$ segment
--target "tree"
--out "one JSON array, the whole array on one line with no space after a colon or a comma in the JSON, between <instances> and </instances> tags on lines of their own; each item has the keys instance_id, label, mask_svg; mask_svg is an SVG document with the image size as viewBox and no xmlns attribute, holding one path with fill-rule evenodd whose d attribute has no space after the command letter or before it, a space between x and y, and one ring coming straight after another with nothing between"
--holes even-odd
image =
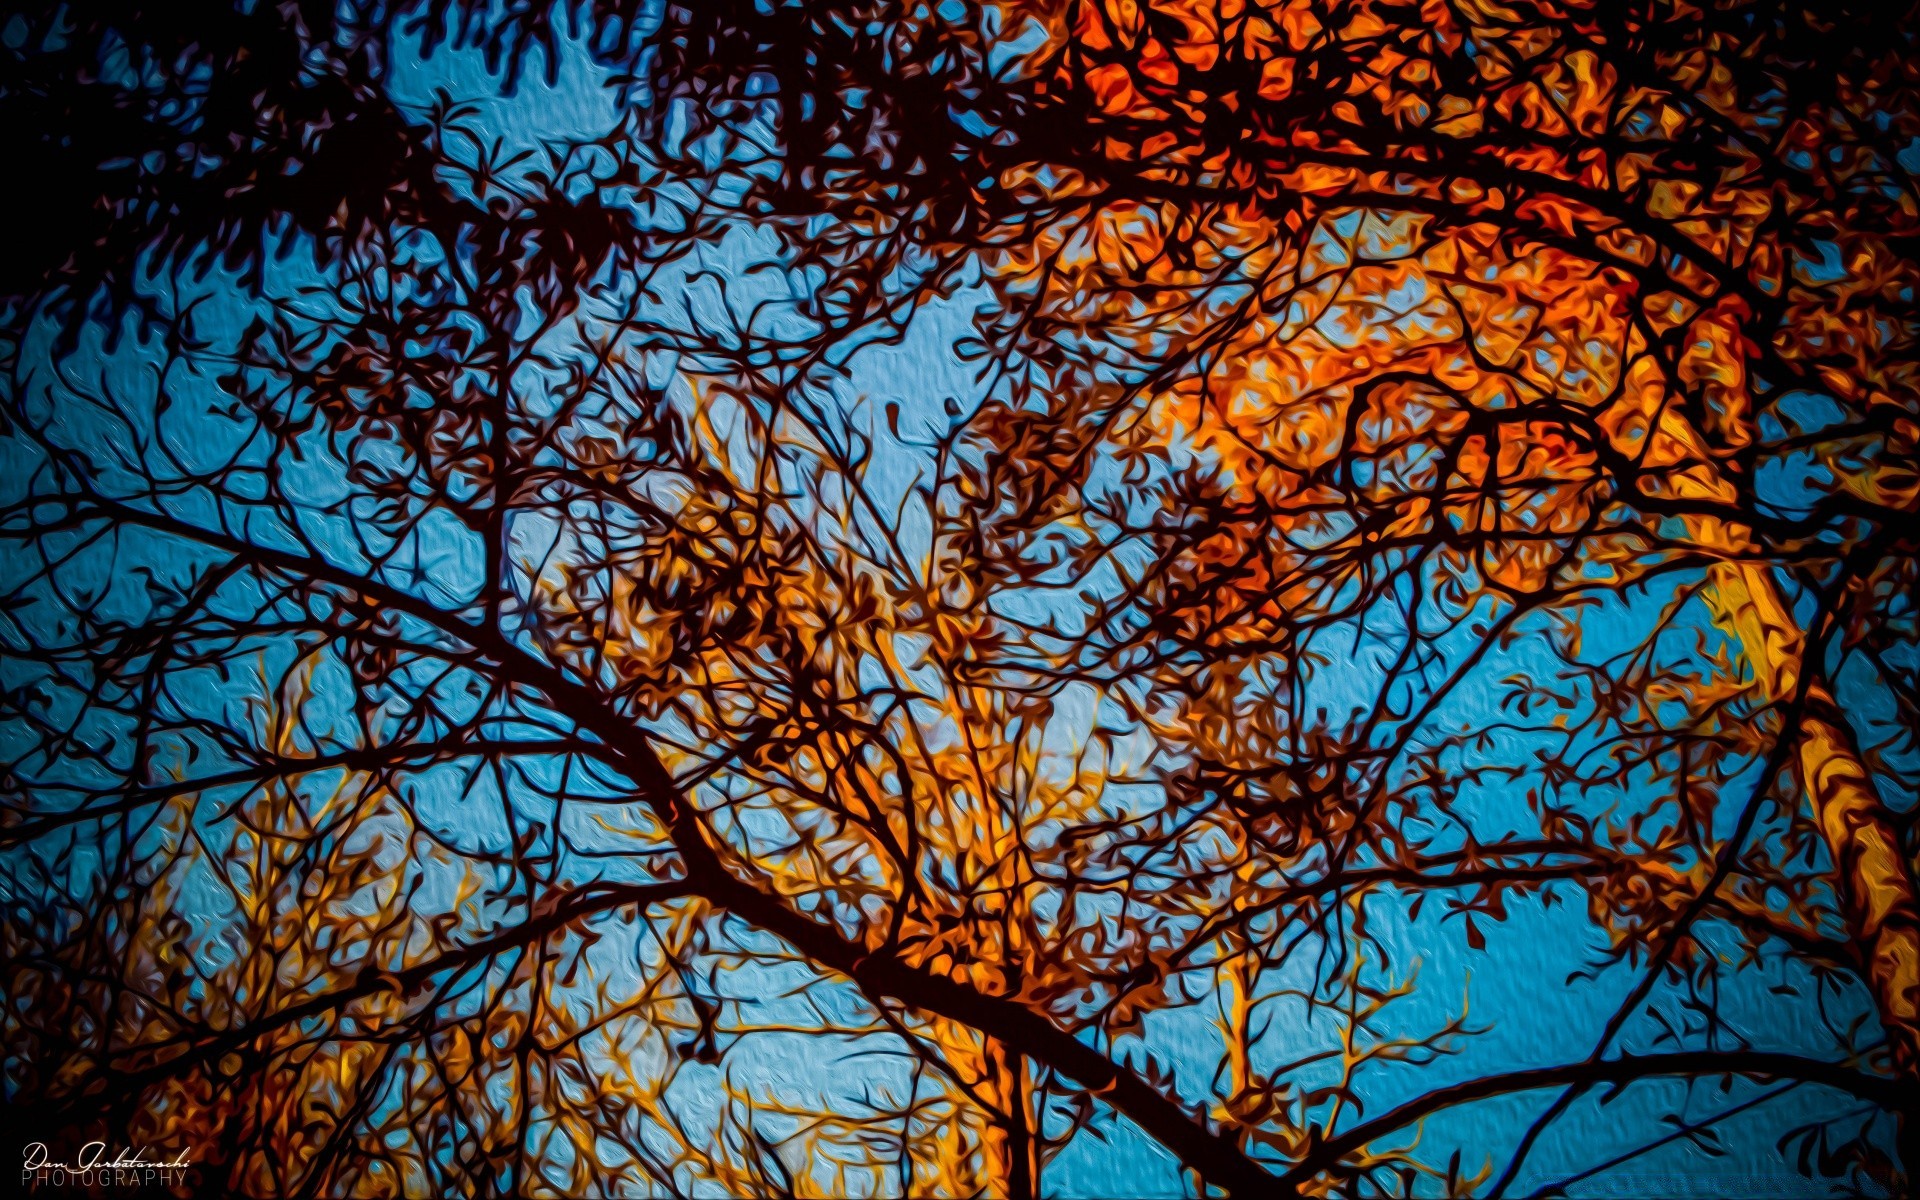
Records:
<instances>
[{"instance_id":1,"label":"tree","mask_svg":"<svg viewBox=\"0 0 1920 1200\"><path fill-rule=\"evenodd\" d=\"M1911 20L1795 6L951 2L480 10L445 4L28 11L10 28L9 147L44 175L47 237L8 276L6 758L8 1100L44 1139L194 1147L204 1183L246 1194L1043 1194L1106 1137L1230 1195L1550 1191L1672 1145L1757 1152L1721 1129L1789 1087L1819 1091L1803 1122L1772 1114L1756 1151L1853 1188L1899 1190L1913 1157L1920 972L1914 869L1915 138ZM1550 1061L1474 1057L1500 1030L1420 981L1405 945L1544 988L1496 928L1590 932L1580 1046ZM542 87L600 96L605 134L523 138L500 105L554 109ZM1530 1166L1572 1117L1633 1084L1616 1148ZM1444 1114L1512 1094L1546 1097L1489 1148ZM476 53L493 74L484 106L429 75Z\"/></svg>"}]
</instances>

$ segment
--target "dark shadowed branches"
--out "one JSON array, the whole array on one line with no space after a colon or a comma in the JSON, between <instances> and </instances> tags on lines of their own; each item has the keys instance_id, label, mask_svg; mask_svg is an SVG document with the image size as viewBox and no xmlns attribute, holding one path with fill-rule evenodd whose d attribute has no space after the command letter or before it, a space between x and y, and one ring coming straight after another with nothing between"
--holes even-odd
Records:
<instances>
[{"instance_id":1,"label":"dark shadowed branches","mask_svg":"<svg viewBox=\"0 0 1920 1200\"><path fill-rule=\"evenodd\" d=\"M1116 1188L1242 1195L1549 1195L1715 1158L1806 1191L1902 1194L1920 1142L1920 913L1914 891L1920 724L1915 562L1920 164L1914 13L1889 4L1305 0L146 4L21 4L0 27L0 135L24 205L0 273L0 771L8 1124L62 1152L92 1138L192 1153L200 1192L261 1195L1082 1195Z\"/></svg>"}]
</instances>

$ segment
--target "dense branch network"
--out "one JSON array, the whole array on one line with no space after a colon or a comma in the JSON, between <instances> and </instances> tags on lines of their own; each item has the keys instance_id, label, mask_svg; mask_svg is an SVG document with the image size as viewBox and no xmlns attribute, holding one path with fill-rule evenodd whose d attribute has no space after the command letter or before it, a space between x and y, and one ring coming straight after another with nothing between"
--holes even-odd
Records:
<instances>
[{"instance_id":1,"label":"dense branch network","mask_svg":"<svg viewBox=\"0 0 1920 1200\"><path fill-rule=\"evenodd\" d=\"M1841 1097L1796 1131L1831 1176L1896 1189L1912 1169L1920 946L1914 891L1916 369L1912 23L1810 7L1293 2L717 3L680 6L124 6L82 20L51 4L19 17L5 135L47 176L48 238L6 278L3 671L8 1100L35 1136L194 1145L218 1185L240 1194L1043 1194L1094 1138L1156 1142L1201 1194L1510 1194L1561 1116L1596 1089L1691 1084L1622 1161L1734 1120L1758 1095L1699 1117L1693 1099L1763 1079ZM1571 1058L1447 1075L1493 1028L1434 1004L1402 948L1410 930L1496 964L1495 926L1541 927L1583 906L1591 979L1619 980ZM504 105L577 68L605 94L604 136L522 136L407 72L476 54ZM1539 1091L1555 1098L1480 1167L1424 1148L1448 1109ZM1762 1046L1737 1013L1761 978L1806 1039ZM792 1061L871 1063L795 1081Z\"/></svg>"}]
</instances>

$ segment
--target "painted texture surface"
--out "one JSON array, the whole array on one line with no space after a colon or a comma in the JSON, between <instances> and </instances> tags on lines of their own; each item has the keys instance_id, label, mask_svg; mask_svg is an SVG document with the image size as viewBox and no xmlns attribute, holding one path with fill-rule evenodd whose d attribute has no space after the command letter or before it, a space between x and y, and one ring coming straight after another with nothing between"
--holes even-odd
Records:
<instances>
[{"instance_id":1,"label":"painted texture surface","mask_svg":"<svg viewBox=\"0 0 1920 1200\"><path fill-rule=\"evenodd\" d=\"M1920 108L1914 15L1896 5L1436 0L941 0L179 5L24 3L0 25L0 135L22 208L0 267L0 978L9 1153L75 1166L88 1142L190 1167L159 1182L179 1194L270 1196L1893 1196L1909 1194L1920 1143L1920 929L1913 815L1920 785L1919 470Z\"/></svg>"}]
</instances>

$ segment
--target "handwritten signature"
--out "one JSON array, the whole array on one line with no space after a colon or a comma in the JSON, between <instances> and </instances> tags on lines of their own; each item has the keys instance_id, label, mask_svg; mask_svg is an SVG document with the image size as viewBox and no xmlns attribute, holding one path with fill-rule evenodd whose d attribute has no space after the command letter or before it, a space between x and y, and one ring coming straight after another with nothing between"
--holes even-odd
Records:
<instances>
[{"instance_id":1,"label":"handwritten signature","mask_svg":"<svg viewBox=\"0 0 1920 1200\"><path fill-rule=\"evenodd\" d=\"M107 1142L95 1141L82 1146L75 1162L51 1161L47 1145L41 1142L30 1143L24 1149L23 1169L30 1172L47 1171L64 1171L75 1175L104 1170L176 1170L190 1168L193 1161L183 1153L169 1161L145 1160L146 1147L124 1149L119 1156L111 1160L106 1160Z\"/></svg>"}]
</instances>

